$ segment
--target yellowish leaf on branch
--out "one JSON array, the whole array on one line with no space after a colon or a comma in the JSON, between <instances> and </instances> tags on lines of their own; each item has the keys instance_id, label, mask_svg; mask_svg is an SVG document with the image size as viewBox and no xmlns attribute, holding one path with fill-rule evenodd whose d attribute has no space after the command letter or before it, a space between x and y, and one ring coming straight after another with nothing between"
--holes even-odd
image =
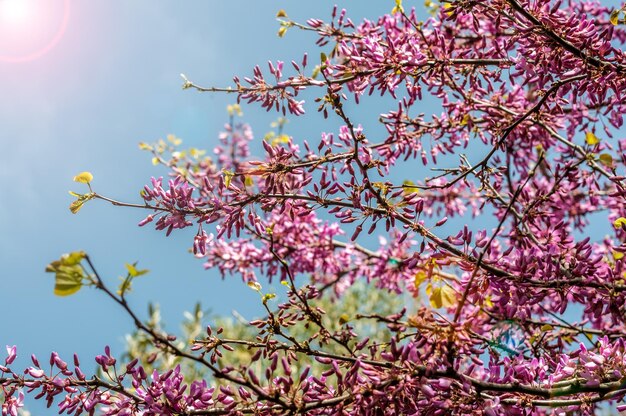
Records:
<instances>
[{"instance_id":1,"label":"yellowish leaf on branch","mask_svg":"<svg viewBox=\"0 0 626 416\"><path fill-rule=\"evenodd\" d=\"M415 289L419 289L420 285L427 279L427 275L426 272L422 271L418 271L415 275L414 279L414 283Z\"/></svg>"},{"instance_id":2,"label":"yellowish leaf on branch","mask_svg":"<svg viewBox=\"0 0 626 416\"><path fill-rule=\"evenodd\" d=\"M456 302L456 292L449 286L445 285L441 287L433 287L429 284L427 287L426 291L429 296L430 302L433 307L438 308L446 307L446 308L454 306Z\"/></svg>"},{"instance_id":3,"label":"yellowish leaf on branch","mask_svg":"<svg viewBox=\"0 0 626 416\"><path fill-rule=\"evenodd\" d=\"M137 270L135 264L125 264L126 269L128 270L128 274L132 277L137 277L145 274L149 272L149 270L145 269Z\"/></svg>"},{"instance_id":4,"label":"yellowish leaf on branch","mask_svg":"<svg viewBox=\"0 0 626 416\"><path fill-rule=\"evenodd\" d=\"M607 153L604 153L599 155L598 160L604 165L608 167L612 167L613 165L613 159L611 155Z\"/></svg>"},{"instance_id":5,"label":"yellowish leaf on branch","mask_svg":"<svg viewBox=\"0 0 626 416\"><path fill-rule=\"evenodd\" d=\"M398 12L404 12L404 10L402 4L402 0L395 0L395 6L392 10L391 13L394 14Z\"/></svg>"},{"instance_id":6,"label":"yellowish leaf on branch","mask_svg":"<svg viewBox=\"0 0 626 416\"><path fill-rule=\"evenodd\" d=\"M599 143L600 141L599 139L593 132L589 131L587 132L586 133L586 137L585 139L587 144L590 145L594 145Z\"/></svg>"},{"instance_id":7,"label":"yellowish leaf on branch","mask_svg":"<svg viewBox=\"0 0 626 416\"><path fill-rule=\"evenodd\" d=\"M55 273L55 281L54 294L58 296L68 296L78 291L82 286L85 275L84 270L80 264L80 263L86 256L85 252L81 251L77 251L68 254L64 254L60 259L52 262L46 267L45 271L51 273Z\"/></svg>"},{"instance_id":8,"label":"yellowish leaf on branch","mask_svg":"<svg viewBox=\"0 0 626 416\"><path fill-rule=\"evenodd\" d=\"M626 226L626 218L622 217L621 217L617 219L616 219L613 224L616 229L622 228L625 224Z\"/></svg>"},{"instance_id":9,"label":"yellowish leaf on branch","mask_svg":"<svg viewBox=\"0 0 626 416\"><path fill-rule=\"evenodd\" d=\"M614 26L619 24L619 16L620 10L619 10L615 9L617 10L612 11L610 15L610 19L609 19L612 25L614 25Z\"/></svg>"},{"instance_id":10,"label":"yellowish leaf on branch","mask_svg":"<svg viewBox=\"0 0 626 416\"><path fill-rule=\"evenodd\" d=\"M233 171L225 170L226 169L222 170L225 186L228 188L230 186L233 176L234 178L234 173Z\"/></svg>"},{"instance_id":11,"label":"yellowish leaf on branch","mask_svg":"<svg viewBox=\"0 0 626 416\"><path fill-rule=\"evenodd\" d=\"M177 137L173 134L168 134L167 136L167 140L175 146L182 144L182 139L181 139Z\"/></svg>"},{"instance_id":12,"label":"yellowish leaf on branch","mask_svg":"<svg viewBox=\"0 0 626 416\"><path fill-rule=\"evenodd\" d=\"M93 180L93 176L90 172L86 171L80 173L73 178L74 182L85 183L89 183Z\"/></svg>"}]
</instances>

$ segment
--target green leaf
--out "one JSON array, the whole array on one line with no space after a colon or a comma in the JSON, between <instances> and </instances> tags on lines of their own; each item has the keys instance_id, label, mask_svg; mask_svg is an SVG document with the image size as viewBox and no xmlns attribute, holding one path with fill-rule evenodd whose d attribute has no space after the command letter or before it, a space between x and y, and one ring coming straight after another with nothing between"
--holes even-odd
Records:
<instances>
[{"instance_id":1,"label":"green leaf","mask_svg":"<svg viewBox=\"0 0 626 416\"><path fill-rule=\"evenodd\" d=\"M144 269L140 270L136 269L136 263L132 264L131 264L126 263L125 266L128 270L128 274L132 277L137 277L148 273L149 271L148 269Z\"/></svg>"},{"instance_id":2,"label":"green leaf","mask_svg":"<svg viewBox=\"0 0 626 416\"><path fill-rule=\"evenodd\" d=\"M78 264L86 257L86 253L83 251L79 251L75 252L72 252L68 254L63 255L61 258L63 265L69 266L73 266Z\"/></svg>"},{"instance_id":3,"label":"green leaf","mask_svg":"<svg viewBox=\"0 0 626 416\"><path fill-rule=\"evenodd\" d=\"M93 179L93 175L89 172L85 171L80 173L72 179L76 182L89 184Z\"/></svg>"},{"instance_id":4,"label":"green leaf","mask_svg":"<svg viewBox=\"0 0 626 416\"><path fill-rule=\"evenodd\" d=\"M311 77L314 79L316 79L320 73L321 67L320 65L316 65L313 70L312 73Z\"/></svg>"},{"instance_id":5,"label":"green leaf","mask_svg":"<svg viewBox=\"0 0 626 416\"><path fill-rule=\"evenodd\" d=\"M55 281L54 294L58 296L67 296L77 292L82 286L82 281L85 276L82 267L77 264L72 266L66 266L64 265L60 266L55 276Z\"/></svg>"},{"instance_id":6,"label":"green leaf","mask_svg":"<svg viewBox=\"0 0 626 416\"><path fill-rule=\"evenodd\" d=\"M86 257L86 253L82 251L78 251L67 254L64 254L60 259L52 262L45 269L46 272L55 273L55 283L54 294L58 296L68 296L78 291L82 286L83 280L86 276L84 270L80 264L82 260Z\"/></svg>"},{"instance_id":7,"label":"green leaf","mask_svg":"<svg viewBox=\"0 0 626 416\"><path fill-rule=\"evenodd\" d=\"M52 262L46 267L45 272L51 272L56 273L61 266L73 266L78 264L86 257L86 253L83 251L78 251L62 255L60 259Z\"/></svg>"},{"instance_id":8,"label":"green leaf","mask_svg":"<svg viewBox=\"0 0 626 416\"><path fill-rule=\"evenodd\" d=\"M273 293L268 293L264 295L263 294L262 301L264 304L268 301L276 297L277 296Z\"/></svg>"},{"instance_id":9,"label":"green leaf","mask_svg":"<svg viewBox=\"0 0 626 416\"><path fill-rule=\"evenodd\" d=\"M72 191L69 191L70 195L79 198L71 203L69 208L72 213L75 214L81 209L85 202L89 201L95 197L95 193L82 194L78 194Z\"/></svg>"}]
</instances>

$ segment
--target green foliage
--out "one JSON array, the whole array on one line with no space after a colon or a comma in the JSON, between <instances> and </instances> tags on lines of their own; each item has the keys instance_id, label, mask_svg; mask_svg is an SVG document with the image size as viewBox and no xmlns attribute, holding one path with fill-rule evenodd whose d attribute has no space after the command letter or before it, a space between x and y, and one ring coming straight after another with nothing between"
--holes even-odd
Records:
<instances>
[{"instance_id":1,"label":"green foliage","mask_svg":"<svg viewBox=\"0 0 626 416\"><path fill-rule=\"evenodd\" d=\"M72 191L69 191L70 195L71 195L77 198L77 200L76 200L71 203L69 208L72 213L75 214L81 209L85 202L89 201L95 197L95 193L79 194Z\"/></svg>"},{"instance_id":2,"label":"green foliage","mask_svg":"<svg viewBox=\"0 0 626 416\"><path fill-rule=\"evenodd\" d=\"M357 332L359 339L375 336L382 343L389 342L390 331L386 330L386 324L359 314L386 316L396 312L404 306L403 298L380 289L369 287L364 283L356 283L339 298L328 296L312 301L311 305L320 308L325 312L322 316L323 325L332 336L339 338L347 331ZM200 367L189 360L184 360L158 348L144 332L136 331L126 336L126 351L122 359L130 361L135 358L146 364L145 368L148 373L155 369L163 372L181 364L181 373L185 375L186 382L201 379L212 379L211 373L204 367ZM221 339L244 340L257 343L260 331L234 310L232 317L220 316L209 316L212 327L219 329ZM181 349L187 348L196 341L204 340L207 314L198 302L192 312L185 312L179 337L175 343ZM340 344L319 342L319 327L309 324L295 325L290 328L289 336L324 352L341 354L345 353ZM261 361L251 363L251 358L257 350L245 345L230 345L235 349L219 359L219 367L232 366L237 368L241 365L251 366L255 371L261 371ZM147 326L158 333L165 334L165 329L158 306L150 305ZM314 369L321 370L323 366L306 354L298 354L298 361L294 363L292 371L302 371L308 364ZM266 304L276 295L272 294L262 294L261 302ZM253 290L257 290L257 285L249 285ZM219 384L221 380L211 380Z\"/></svg>"},{"instance_id":3,"label":"green foliage","mask_svg":"<svg viewBox=\"0 0 626 416\"><path fill-rule=\"evenodd\" d=\"M131 264L124 264L128 272L125 277L119 277L122 281L118 289L118 294L123 296L128 293L132 290L132 282L134 278L147 274L150 271L146 269L139 270L136 268L137 262Z\"/></svg>"},{"instance_id":4,"label":"green foliage","mask_svg":"<svg viewBox=\"0 0 626 416\"><path fill-rule=\"evenodd\" d=\"M68 296L80 290L83 285L84 280L88 277L81 263L87 255L82 251L78 251L67 254L64 254L60 259L52 262L46 267L45 271L51 273L55 273L55 281L54 294L58 296Z\"/></svg>"}]
</instances>

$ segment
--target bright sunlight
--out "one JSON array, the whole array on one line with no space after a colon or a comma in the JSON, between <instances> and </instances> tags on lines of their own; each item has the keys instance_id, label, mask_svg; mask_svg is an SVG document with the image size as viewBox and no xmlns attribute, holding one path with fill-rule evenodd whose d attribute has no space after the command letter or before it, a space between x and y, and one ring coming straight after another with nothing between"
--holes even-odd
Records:
<instances>
[{"instance_id":1,"label":"bright sunlight","mask_svg":"<svg viewBox=\"0 0 626 416\"><path fill-rule=\"evenodd\" d=\"M22 62L35 60L47 53L56 46L62 37L67 27L70 9L69 0L0 0L0 61L9 62Z\"/></svg>"}]
</instances>

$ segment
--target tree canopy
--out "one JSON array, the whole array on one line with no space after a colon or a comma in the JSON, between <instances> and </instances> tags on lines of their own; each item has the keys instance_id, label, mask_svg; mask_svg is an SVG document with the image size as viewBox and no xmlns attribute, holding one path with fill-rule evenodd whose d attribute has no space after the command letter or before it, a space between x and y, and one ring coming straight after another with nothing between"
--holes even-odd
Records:
<instances>
[{"instance_id":1,"label":"tree canopy","mask_svg":"<svg viewBox=\"0 0 626 416\"><path fill-rule=\"evenodd\" d=\"M292 21L284 10L278 11L279 37L297 29L308 32L321 51L320 57L295 57L293 62L271 61L223 88L205 87L183 75L183 89L231 94L238 102L228 107L228 122L213 153L184 146L177 136L139 146L170 171L167 178L152 178L141 192L141 201L122 202L98 193L94 177L86 171L73 178L85 189L73 192L72 213L98 201L147 212L139 223L170 234L192 226L197 232L190 252L226 277L239 277L258 295L265 314L250 322L214 317L207 327L201 305L187 318L181 338L164 330L155 306L144 323L129 301L133 281L147 272L130 263L119 287L96 270L87 252L72 252L49 264L57 296L71 295L88 285L115 301L136 325L125 357L113 357L108 346L96 359L100 373L86 376L76 355L70 364L53 352L48 367L33 356L33 365L25 370L11 368L18 349L10 345L0 373L4 415L17 415L25 391L68 414L145 415L359 415L478 414L493 415L592 414L605 402L622 411L626 389L626 139L621 138L626 72L624 10L585 0L473 0L427 1L428 17L397 0L391 12L373 21L353 22L346 11L335 7L329 20ZM243 102L281 115L265 138L256 138L240 114ZM341 124L335 131L321 126L304 137L289 135L284 116L295 122L315 111ZM380 131L367 131L359 110L365 101L378 103ZM281 282L282 293L266 291L267 282ZM251 150L252 141L262 141L262 155ZM301 99L304 91L314 97L313 103Z\"/></svg>"}]
</instances>

